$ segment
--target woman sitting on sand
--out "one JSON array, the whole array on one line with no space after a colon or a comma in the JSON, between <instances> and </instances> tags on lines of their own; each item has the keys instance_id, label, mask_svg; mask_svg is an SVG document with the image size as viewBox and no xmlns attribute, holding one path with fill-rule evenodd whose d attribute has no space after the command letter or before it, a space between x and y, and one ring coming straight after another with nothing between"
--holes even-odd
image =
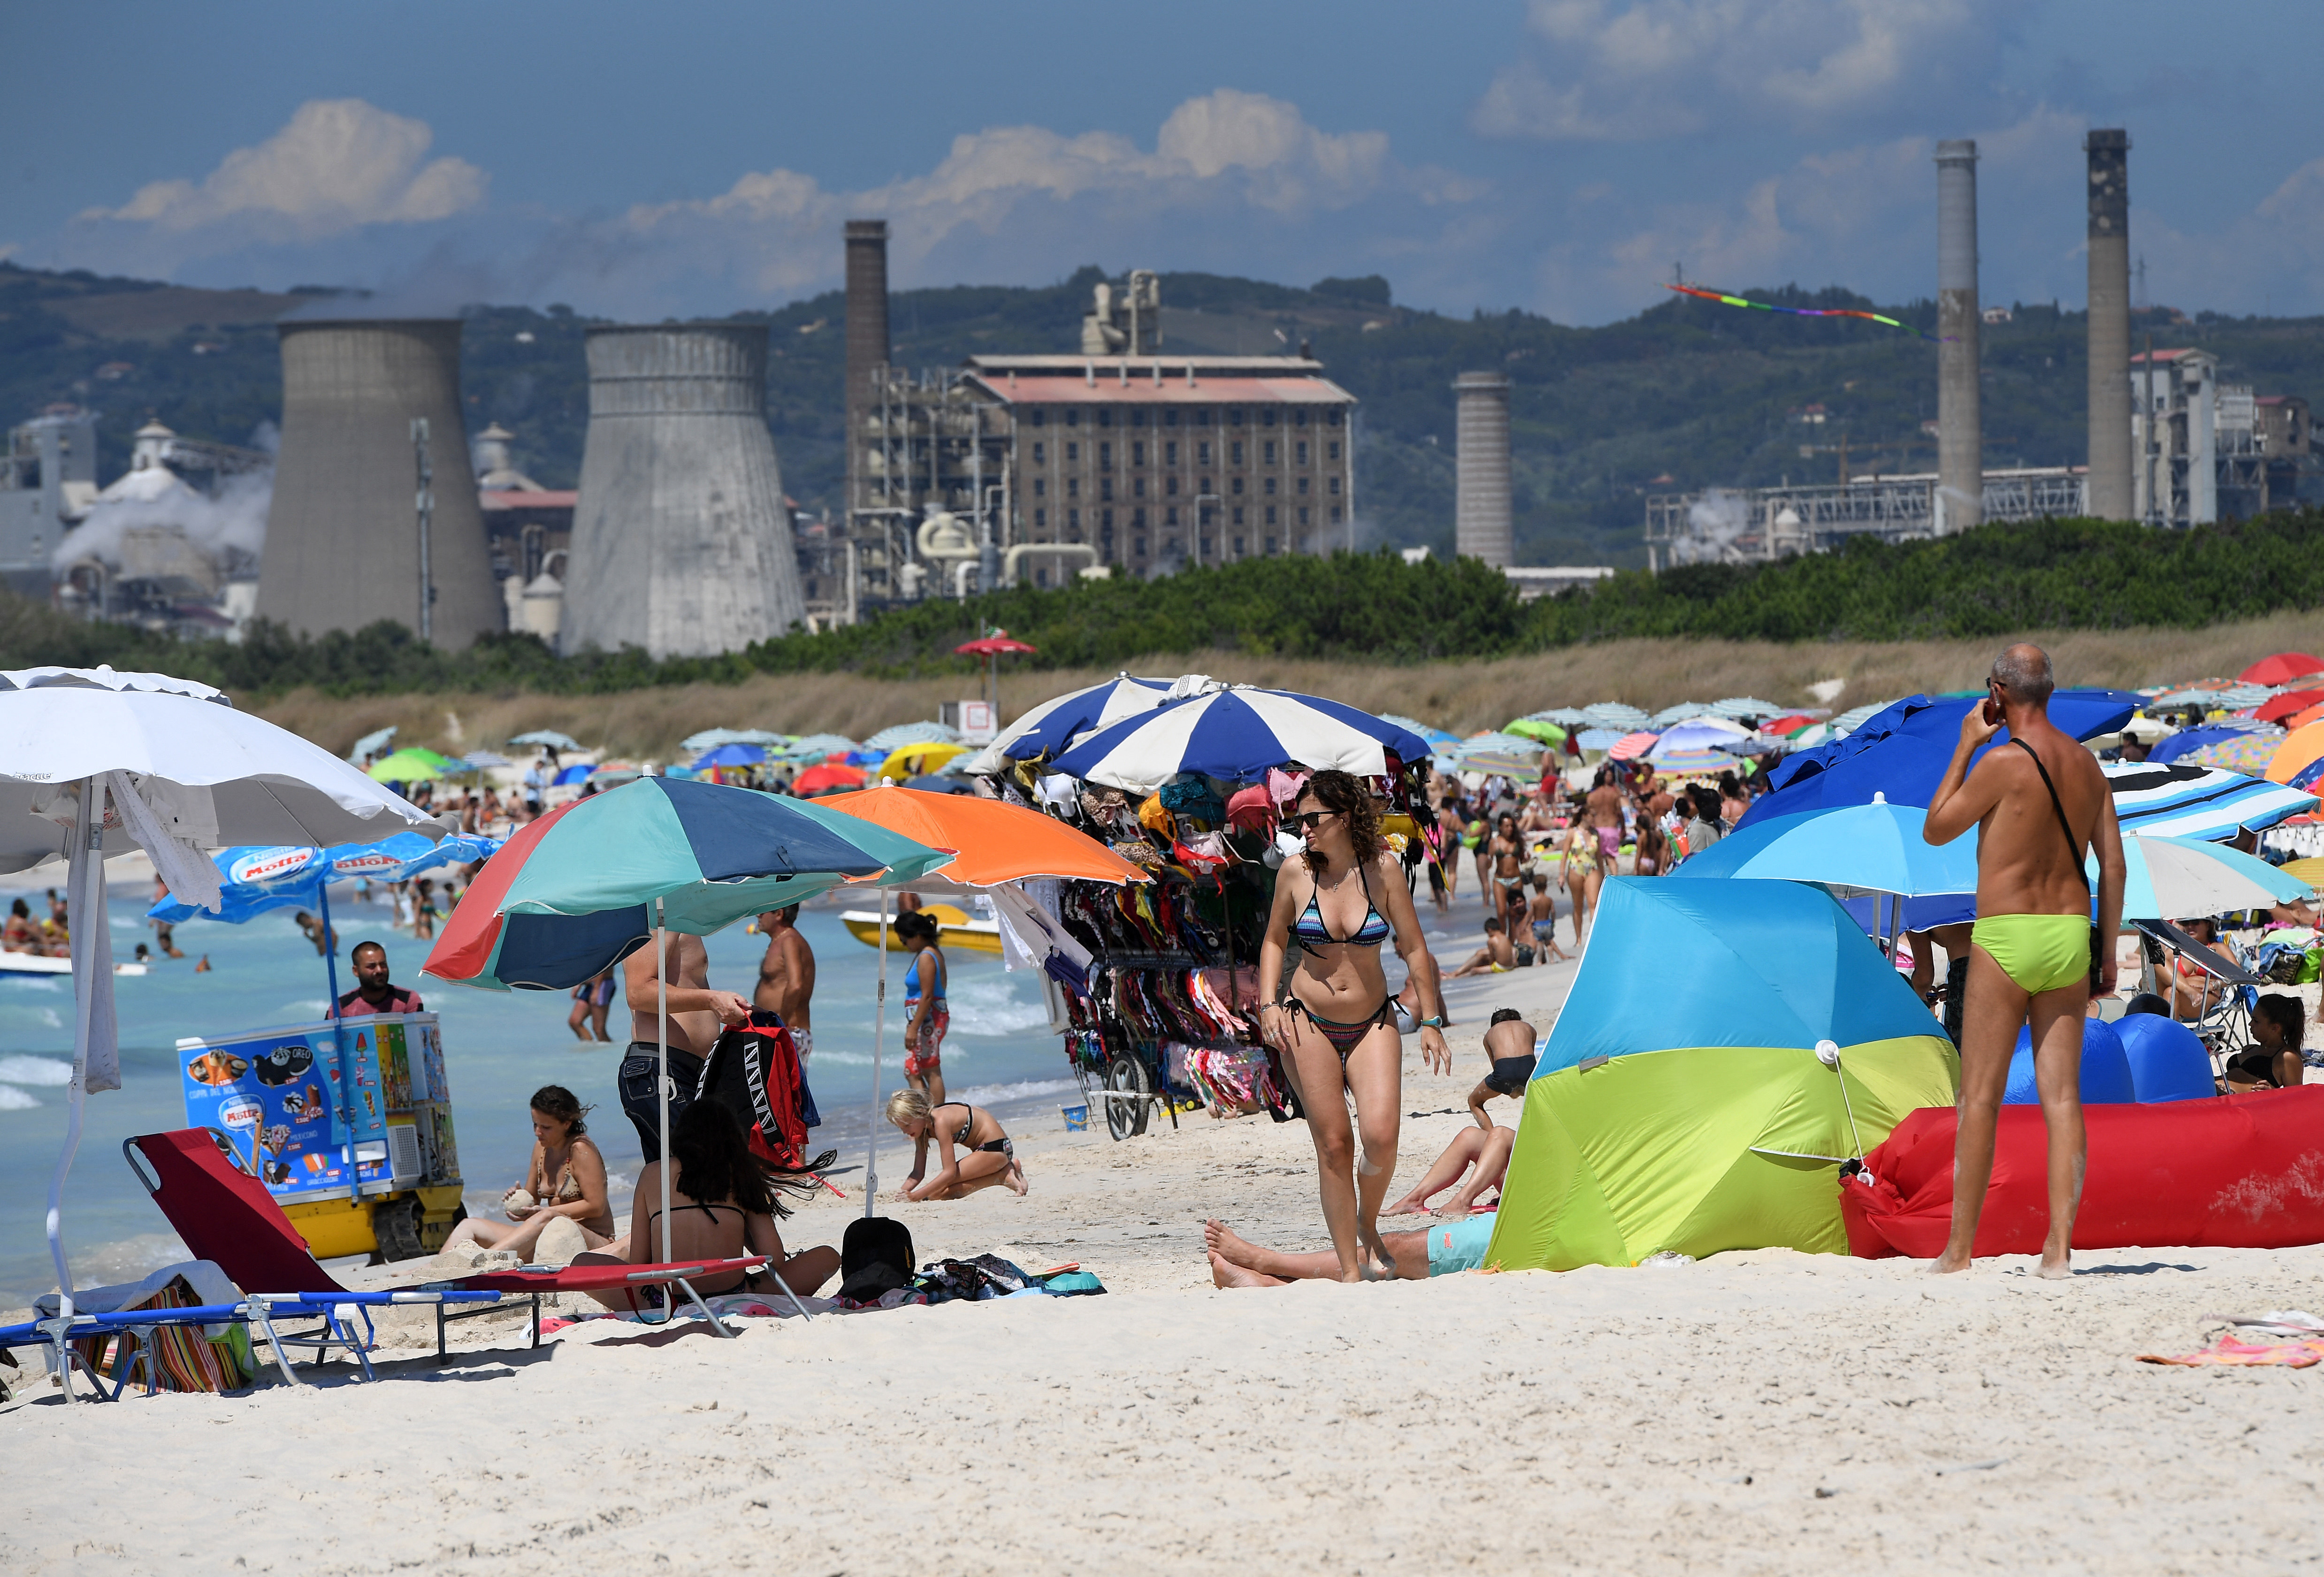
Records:
<instances>
[{"instance_id":1,"label":"woman sitting on sand","mask_svg":"<svg viewBox=\"0 0 2324 1577\"><path fill-rule=\"evenodd\" d=\"M535 1092L530 1102L530 1116L536 1140L525 1183L512 1186L503 1197L503 1207L514 1225L504 1225L470 1217L456 1224L444 1245L446 1250L466 1247L513 1250L525 1262L532 1262L542 1232L555 1222L568 1221L579 1231L585 1250L603 1248L610 1241L615 1226L607 1198L606 1169L602 1153L586 1135L586 1107L565 1087L549 1084Z\"/></svg>"},{"instance_id":2,"label":"woman sitting on sand","mask_svg":"<svg viewBox=\"0 0 2324 1577\"><path fill-rule=\"evenodd\" d=\"M1393 1275L1391 1258L1380 1240L1376 1220L1394 1171L1401 1102L1402 1047L1379 956L1381 945L1392 938L1434 1011L1420 1020L1423 1055L1432 1069L1451 1070L1442 1031L1445 1015L1434 959L1428 950L1400 870L1380 837L1379 809L1367 785L1342 770L1317 771L1302 790L1290 822L1305 838L1305 858L1285 860L1278 875L1259 960L1260 1032L1296 1082L1317 1157L1322 1208L1344 1281ZM1351 1130L1345 1095L1354 1095L1361 1141Z\"/></svg>"},{"instance_id":3,"label":"woman sitting on sand","mask_svg":"<svg viewBox=\"0 0 2324 1577\"><path fill-rule=\"evenodd\" d=\"M931 1103L918 1091L899 1091L891 1096L885 1111L889 1120L915 1143L914 1167L899 1197L909 1201L955 1199L1000 1182L1022 1196L1028 1185L1008 1136L989 1111L963 1102ZM923 1181L930 1142L941 1147L937 1174Z\"/></svg>"},{"instance_id":4,"label":"woman sitting on sand","mask_svg":"<svg viewBox=\"0 0 2324 1577\"><path fill-rule=\"evenodd\" d=\"M628 1233L599 1252L577 1256L574 1265L647 1264L764 1255L786 1286L801 1296L810 1296L838 1273L839 1250L823 1245L787 1256L775 1220L790 1213L779 1195L785 1193L811 1194L817 1185L810 1173L770 1167L754 1154L733 1113L715 1100L691 1102L674 1122L670 1132L671 1182L668 1256L662 1252L661 1161L646 1164L637 1182ZM695 1290L705 1296L769 1283L762 1273L735 1272L693 1280ZM625 1311L632 1306L628 1289L609 1289L591 1294L608 1307Z\"/></svg>"}]
</instances>

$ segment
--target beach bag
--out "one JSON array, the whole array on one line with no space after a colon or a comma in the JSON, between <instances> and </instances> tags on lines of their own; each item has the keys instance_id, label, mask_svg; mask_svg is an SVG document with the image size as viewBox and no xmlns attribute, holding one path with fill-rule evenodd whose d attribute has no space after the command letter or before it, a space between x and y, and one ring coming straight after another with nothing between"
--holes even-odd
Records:
<instances>
[{"instance_id":1,"label":"beach bag","mask_svg":"<svg viewBox=\"0 0 2324 1577\"><path fill-rule=\"evenodd\" d=\"M754 1009L746 1025L724 1029L705 1063L694 1098L715 1100L733 1115L749 1139L753 1154L775 1165L794 1169L807 1165L806 1149L813 1109L793 1038L776 1014Z\"/></svg>"},{"instance_id":2,"label":"beach bag","mask_svg":"<svg viewBox=\"0 0 2324 1577\"><path fill-rule=\"evenodd\" d=\"M834 1296L845 1301L872 1304L890 1291L908 1285L913 1277L914 1247L908 1226L887 1217L867 1217L852 1222L844 1233L842 1250L842 1284Z\"/></svg>"}]
</instances>

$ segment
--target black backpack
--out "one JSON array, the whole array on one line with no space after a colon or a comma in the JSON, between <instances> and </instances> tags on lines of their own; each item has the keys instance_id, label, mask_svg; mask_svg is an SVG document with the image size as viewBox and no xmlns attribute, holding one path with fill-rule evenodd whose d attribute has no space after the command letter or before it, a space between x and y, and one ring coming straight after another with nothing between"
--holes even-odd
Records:
<instances>
[{"instance_id":1,"label":"black backpack","mask_svg":"<svg viewBox=\"0 0 2324 1577\"><path fill-rule=\"evenodd\" d=\"M842 1284L835 1296L843 1299L865 1303L875 1301L886 1292L909 1285L914 1272L914 1249L908 1228L899 1222L887 1217L866 1217L851 1222L844 1234L842 1250Z\"/></svg>"}]
</instances>

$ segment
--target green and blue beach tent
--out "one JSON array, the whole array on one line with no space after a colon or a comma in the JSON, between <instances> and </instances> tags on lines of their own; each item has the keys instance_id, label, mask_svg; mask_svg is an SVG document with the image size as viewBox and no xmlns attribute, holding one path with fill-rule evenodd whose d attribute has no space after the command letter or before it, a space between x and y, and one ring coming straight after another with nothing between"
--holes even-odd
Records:
<instances>
[{"instance_id":1,"label":"green and blue beach tent","mask_svg":"<svg viewBox=\"0 0 2324 1577\"><path fill-rule=\"evenodd\" d=\"M1528 1087L1486 1265L1506 1269L1635 1264L1665 1250L1697 1258L1729 1250L1778 1246L1815 1252L1848 1252L1839 1204L1839 1166L1880 1144L1910 1111L1955 1102L1960 1064L1935 1019L1838 902L1817 886L1780 881L1617 878L1607 881L1578 975ZM1837 1047L1836 1066L1823 1061L1819 1043Z\"/></svg>"}]
</instances>

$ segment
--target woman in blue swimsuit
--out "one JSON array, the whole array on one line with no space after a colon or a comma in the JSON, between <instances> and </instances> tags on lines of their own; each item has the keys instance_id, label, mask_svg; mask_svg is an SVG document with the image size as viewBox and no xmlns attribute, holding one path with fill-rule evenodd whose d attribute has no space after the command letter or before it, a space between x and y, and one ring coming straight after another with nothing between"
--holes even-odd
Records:
<instances>
[{"instance_id":1,"label":"woman in blue swimsuit","mask_svg":"<svg viewBox=\"0 0 2324 1577\"><path fill-rule=\"evenodd\" d=\"M1452 1062L1441 1031L1445 1020L1436 964L1426 946L1402 874L1379 834L1379 812L1366 785L1343 771L1322 770L1303 789L1292 823L1305 837L1305 858L1286 861L1279 872L1260 961L1261 1031L1294 1078L1317 1154L1323 1212L1345 1281L1394 1277L1394 1258L1381 1240L1376 1222L1395 1168L1401 1101L1401 1042L1379 957L1379 946L1392 936L1431 1015L1419 1020L1424 1056L1432 1068L1449 1073ZM1354 1095L1360 1135L1351 1132L1343 1092ZM1297 948L1296 968L1286 971L1286 955Z\"/></svg>"}]
</instances>

